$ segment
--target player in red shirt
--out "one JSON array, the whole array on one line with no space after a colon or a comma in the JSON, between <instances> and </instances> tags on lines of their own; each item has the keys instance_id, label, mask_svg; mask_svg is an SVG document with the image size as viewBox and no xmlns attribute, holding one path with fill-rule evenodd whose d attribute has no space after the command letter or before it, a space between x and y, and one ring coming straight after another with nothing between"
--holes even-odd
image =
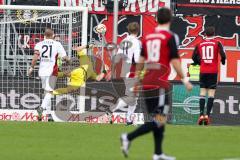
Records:
<instances>
[{"instance_id":1,"label":"player in red shirt","mask_svg":"<svg viewBox=\"0 0 240 160\"><path fill-rule=\"evenodd\" d=\"M167 120L166 116L168 113L169 108L167 100L168 95L167 94L170 86L168 81L168 77L170 72L170 64L172 64L177 73L181 78L187 90L191 90L192 86L190 82L184 77L181 67L181 63L179 58L177 46L178 42L178 36L170 31L169 29L172 17L171 11L167 8L160 8L157 13L157 17L158 25L152 33L148 34L143 38L142 45L142 51L141 56L138 63L136 67L136 74L138 78L143 68L145 63L146 74L145 74L141 84L140 83L139 88L143 89L144 99L148 113L148 120L145 116L145 123L134 131L128 134L122 134L121 138L122 146L121 148L124 155L127 156L129 147L131 142L136 138L147 133L152 132L154 137L155 151L153 156L153 160L174 160L177 158L173 157L167 156L163 153L162 148L163 136L165 127L164 127Z\"/></svg>"},{"instance_id":2,"label":"player in red shirt","mask_svg":"<svg viewBox=\"0 0 240 160\"><path fill-rule=\"evenodd\" d=\"M217 85L218 75L219 55L220 53L222 65L225 65L226 55L223 48L222 44L218 41L214 39L215 32L215 28L213 27L207 27L205 31L206 38L196 46L193 53L192 58L195 64L199 64L200 66L200 116L198 122L199 126L203 124L208 125L210 122L209 118L213 105L216 87ZM207 111L206 115L204 115L204 111L206 95L208 95L207 107Z\"/></svg>"}]
</instances>

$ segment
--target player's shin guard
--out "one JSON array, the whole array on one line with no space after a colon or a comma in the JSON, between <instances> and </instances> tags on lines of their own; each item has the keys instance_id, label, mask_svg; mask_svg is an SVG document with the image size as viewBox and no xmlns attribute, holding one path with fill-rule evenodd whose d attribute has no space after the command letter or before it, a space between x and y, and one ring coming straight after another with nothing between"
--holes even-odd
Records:
<instances>
[{"instance_id":1,"label":"player's shin guard","mask_svg":"<svg viewBox=\"0 0 240 160\"><path fill-rule=\"evenodd\" d=\"M149 132L155 130L153 129L157 128L157 124L156 123L152 121L153 122L144 122L146 123L142 125L134 131L130 133L129 133L127 137L129 141L131 141L136 138Z\"/></svg>"},{"instance_id":2,"label":"player's shin guard","mask_svg":"<svg viewBox=\"0 0 240 160\"><path fill-rule=\"evenodd\" d=\"M215 97L210 97L208 98L207 107L207 114L209 117L213 106L214 98Z\"/></svg>"},{"instance_id":3,"label":"player's shin guard","mask_svg":"<svg viewBox=\"0 0 240 160\"><path fill-rule=\"evenodd\" d=\"M155 150L155 154L158 155L162 154L162 144L164 136L164 133L165 127L163 124L163 126L155 128L153 132L154 138Z\"/></svg>"},{"instance_id":4,"label":"player's shin guard","mask_svg":"<svg viewBox=\"0 0 240 160\"><path fill-rule=\"evenodd\" d=\"M200 105L200 116L204 115L205 99L205 96L200 96L199 107Z\"/></svg>"}]
</instances>

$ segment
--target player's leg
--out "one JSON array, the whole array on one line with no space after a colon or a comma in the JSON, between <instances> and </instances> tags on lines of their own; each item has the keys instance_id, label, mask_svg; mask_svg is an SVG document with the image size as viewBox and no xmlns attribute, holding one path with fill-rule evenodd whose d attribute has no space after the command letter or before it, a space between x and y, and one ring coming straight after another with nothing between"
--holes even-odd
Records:
<instances>
[{"instance_id":1,"label":"player's leg","mask_svg":"<svg viewBox=\"0 0 240 160\"><path fill-rule=\"evenodd\" d=\"M122 98L119 98L115 106L111 108L114 108L110 111L115 112L120 109L121 109L129 104L126 103L126 102L124 97L120 97Z\"/></svg>"},{"instance_id":2,"label":"player's leg","mask_svg":"<svg viewBox=\"0 0 240 160\"><path fill-rule=\"evenodd\" d=\"M210 116L212 109L214 101L215 91L215 89L209 89L208 91L208 95L207 110L206 115L204 117L204 123L205 125L209 125L210 123Z\"/></svg>"},{"instance_id":3,"label":"player's leg","mask_svg":"<svg viewBox=\"0 0 240 160\"><path fill-rule=\"evenodd\" d=\"M165 124L161 125L160 125L153 130L154 144L155 148L153 158L153 160L174 160L177 158L170 156L166 155L163 153L162 146L164 138ZM164 123L166 122L163 122L160 124ZM165 118L164 116L163 118Z\"/></svg>"},{"instance_id":4,"label":"player's leg","mask_svg":"<svg viewBox=\"0 0 240 160\"><path fill-rule=\"evenodd\" d=\"M112 112L114 112L118 110L123 108L124 107L128 105L127 98L128 98L127 95L129 94L126 94L128 91L128 80L127 82L126 78L122 79L124 80L124 86L125 84L124 88L125 86L125 96L120 98L119 99L115 106L113 107Z\"/></svg>"},{"instance_id":5,"label":"player's leg","mask_svg":"<svg viewBox=\"0 0 240 160\"><path fill-rule=\"evenodd\" d=\"M121 109L125 107L126 105L127 107L127 104L123 98L119 98L116 104L110 107L111 108L107 111L106 112L108 119L109 123L112 124L113 122L112 118L113 120L113 113L116 112L116 111Z\"/></svg>"},{"instance_id":6,"label":"player's leg","mask_svg":"<svg viewBox=\"0 0 240 160\"><path fill-rule=\"evenodd\" d=\"M158 90L156 91L154 91L154 96L149 96L150 94L150 92L146 93L145 94L145 101L146 105L147 113L148 116L145 117L151 117L151 119L147 118L145 118L145 123L132 132L131 132L127 134L123 134L121 137L122 146L121 148L124 155L126 156L128 155L128 151L130 144L130 142L137 138L138 137L148 133L152 131L159 126L158 125L153 119L154 119L153 114L155 111L158 105L159 101L159 97L157 95L156 97L156 92L159 94ZM149 93L149 95L147 94ZM152 92L151 93L152 95Z\"/></svg>"},{"instance_id":7,"label":"player's leg","mask_svg":"<svg viewBox=\"0 0 240 160\"><path fill-rule=\"evenodd\" d=\"M198 120L198 124L201 125L203 124L204 118L204 110L206 101L207 87L206 80L207 82L206 78L207 80L206 74L200 74L200 99L199 101L200 115Z\"/></svg>"},{"instance_id":8,"label":"player's leg","mask_svg":"<svg viewBox=\"0 0 240 160\"><path fill-rule=\"evenodd\" d=\"M111 124L113 123L112 118L113 120L113 116L112 114L118 110L120 110L127 106L128 105L126 101L126 97L125 99L126 96L122 97L120 97L115 105L111 106L109 110L107 111L106 112L106 113L108 117L109 123ZM126 88L126 84L124 80L124 85L125 85L124 87Z\"/></svg>"},{"instance_id":9,"label":"player's leg","mask_svg":"<svg viewBox=\"0 0 240 160\"><path fill-rule=\"evenodd\" d=\"M210 116L212 109L214 101L215 94L217 85L217 74L210 74L209 77L209 83L208 81L209 85L208 94L207 111L205 118L204 116L205 122L204 124L207 125L210 123Z\"/></svg>"},{"instance_id":10,"label":"player's leg","mask_svg":"<svg viewBox=\"0 0 240 160\"><path fill-rule=\"evenodd\" d=\"M111 124L113 123L112 118L113 120L113 113L117 111L117 110L121 110L122 109L126 106L128 106L128 102L127 101L129 100L126 100L130 98L126 96L124 97L119 98L116 104L117 105L115 105L111 107L110 108L107 112L106 110L106 113L108 117L109 123ZM130 124L128 125L132 124L131 118L132 112L133 114L136 108L136 105L134 104L132 105L130 105L127 112L127 118L126 116L127 122L127 124Z\"/></svg>"},{"instance_id":11,"label":"player's leg","mask_svg":"<svg viewBox=\"0 0 240 160\"><path fill-rule=\"evenodd\" d=\"M133 122L132 118L131 118L136 108L137 102L137 97L127 96L125 96L119 99L117 104L115 108L111 111L114 112L120 109L121 109L126 106L128 106L126 118L128 126L129 124L130 126ZM111 118L110 116L109 118Z\"/></svg>"},{"instance_id":12,"label":"player's leg","mask_svg":"<svg viewBox=\"0 0 240 160\"><path fill-rule=\"evenodd\" d=\"M163 141L164 137L164 134L165 126L160 126L162 127L157 128L153 131L154 141L155 147L155 151L153 156L153 160L174 160L177 158L170 156L166 155L163 153L162 146Z\"/></svg>"},{"instance_id":13,"label":"player's leg","mask_svg":"<svg viewBox=\"0 0 240 160\"><path fill-rule=\"evenodd\" d=\"M131 141L132 141L136 138L147 133L150 133L148 132L155 130L153 129L157 127L157 124L156 123L152 121L153 122L146 122L138 128L132 132L128 134L122 134L121 137L121 148L124 155L126 157L128 156L128 152L130 145Z\"/></svg>"},{"instance_id":14,"label":"player's leg","mask_svg":"<svg viewBox=\"0 0 240 160\"><path fill-rule=\"evenodd\" d=\"M127 78L125 81L126 88L125 93L125 94L129 96L129 98L128 107L126 121L127 119L127 125L129 125L133 124L133 121L132 116L134 113L137 105L138 95L135 95L135 93L129 90L136 84L136 80L138 79L131 78Z\"/></svg>"},{"instance_id":15,"label":"player's leg","mask_svg":"<svg viewBox=\"0 0 240 160\"><path fill-rule=\"evenodd\" d=\"M162 148L162 144L164 133L163 135L165 127L166 126L160 126L162 127L155 128L153 132L154 140L155 147L154 154L157 155L161 155L163 153Z\"/></svg>"},{"instance_id":16,"label":"player's leg","mask_svg":"<svg viewBox=\"0 0 240 160\"><path fill-rule=\"evenodd\" d=\"M128 105L127 115L126 119L127 123L127 125L129 125L133 124L134 118L133 120L133 115L136 109L137 104L137 100L135 97L135 103L132 105Z\"/></svg>"},{"instance_id":17,"label":"player's leg","mask_svg":"<svg viewBox=\"0 0 240 160\"><path fill-rule=\"evenodd\" d=\"M51 114L50 115L51 109L51 104L52 92L56 84L57 77L55 76L44 76L46 77L41 77L42 82L42 86L44 90L45 94L41 105L39 109L38 110L38 114L40 115L38 115L40 122L42 119L42 113L45 112L47 116L50 121L53 120Z\"/></svg>"},{"instance_id":18,"label":"player's leg","mask_svg":"<svg viewBox=\"0 0 240 160\"><path fill-rule=\"evenodd\" d=\"M200 110L200 115L198 120L198 124L201 125L203 124L204 116L204 110L206 101L206 97L207 89L205 88L200 88L200 98L199 102Z\"/></svg>"},{"instance_id":19,"label":"player's leg","mask_svg":"<svg viewBox=\"0 0 240 160\"><path fill-rule=\"evenodd\" d=\"M37 110L38 116L38 121L42 121L43 116L42 118L42 116L43 108L41 107L43 102L42 100L41 106L39 106ZM45 96L46 92L45 94L46 82L46 77L44 76L42 77L40 77L42 85L42 89L44 89L44 94L43 92L44 98Z\"/></svg>"},{"instance_id":20,"label":"player's leg","mask_svg":"<svg viewBox=\"0 0 240 160\"><path fill-rule=\"evenodd\" d=\"M162 153L162 146L164 130L164 126L166 122L166 116L164 112L166 110L164 109L165 103L165 91L164 89L160 89L160 93L159 94L159 90L152 91L148 93L146 93L145 99L146 105L148 112L152 115L152 119L145 119L145 123L138 128L134 131L128 134L126 134L122 135L121 140L122 138L122 144L126 144L124 145L126 146L122 145L122 150L124 154L124 155L128 155L128 151L131 140L132 141L136 138L152 131L153 131L154 136L155 148L155 153L153 157L154 160L161 160L159 159L168 160L172 160L176 159L174 157L166 156L166 155ZM158 92L157 94L155 93Z\"/></svg>"},{"instance_id":21,"label":"player's leg","mask_svg":"<svg viewBox=\"0 0 240 160\"><path fill-rule=\"evenodd\" d=\"M210 116L213 105L215 93L216 90L214 89L209 89L208 92L208 96L207 111L207 115Z\"/></svg>"},{"instance_id":22,"label":"player's leg","mask_svg":"<svg viewBox=\"0 0 240 160\"><path fill-rule=\"evenodd\" d=\"M51 93L54 95L60 95L70 93L77 91L80 87L78 86L74 86L68 85L68 86L64 88L60 88L56 89Z\"/></svg>"},{"instance_id":23,"label":"player's leg","mask_svg":"<svg viewBox=\"0 0 240 160\"><path fill-rule=\"evenodd\" d=\"M153 158L153 160L174 160L177 158L169 156L168 156L163 153L162 146L164 138L165 125L167 121L167 117L169 110L169 99L168 94L165 94L165 90L160 90L160 94L159 105L160 106L157 111L157 113L155 117L155 120L158 125L158 127L153 130L154 143L155 147Z\"/></svg>"},{"instance_id":24,"label":"player's leg","mask_svg":"<svg viewBox=\"0 0 240 160\"><path fill-rule=\"evenodd\" d=\"M86 79L85 75L86 75L84 70L81 68L76 68L78 69L74 69L69 75L66 76L70 76L70 81L67 87L63 88L59 88L54 90L53 93L53 95L58 95L70 93L77 91L79 88L85 84Z\"/></svg>"}]
</instances>

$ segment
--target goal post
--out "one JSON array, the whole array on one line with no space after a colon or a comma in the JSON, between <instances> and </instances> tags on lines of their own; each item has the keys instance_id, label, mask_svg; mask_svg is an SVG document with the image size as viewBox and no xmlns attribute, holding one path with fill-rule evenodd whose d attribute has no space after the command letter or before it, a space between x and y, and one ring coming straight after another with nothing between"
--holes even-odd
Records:
<instances>
[{"instance_id":1,"label":"goal post","mask_svg":"<svg viewBox=\"0 0 240 160\"><path fill-rule=\"evenodd\" d=\"M29 6L23 5L25 6L19 5L0 5L0 10L3 10L0 12L0 16L2 14L4 14L4 10L28 10L45 11L59 11L76 12L82 12L82 36L85 37L82 42L83 45L87 44L87 36L88 18L88 8L86 7L79 7L81 6L75 7L68 7L50 6ZM7 23L12 23L10 22L9 22Z\"/></svg>"},{"instance_id":2,"label":"goal post","mask_svg":"<svg viewBox=\"0 0 240 160\"><path fill-rule=\"evenodd\" d=\"M41 84L37 74L38 68L38 63L32 77L27 77L27 71L31 64L31 60L34 53L34 46L40 41L44 40L44 32L45 28L53 28L55 35L55 39L61 43L70 57L74 59L77 55L72 50L72 46L77 45L86 45L88 41L88 7L70 7L48 6L36 6L14 5L0 5L0 61L0 105L0 110L5 109L9 110L14 109L31 109L35 110L39 106L41 102L43 92L41 88ZM62 87L67 85L67 79L58 80L57 87ZM75 104L73 110L77 111L80 110L80 106ZM79 96L73 93L72 97L78 101ZM79 102L83 106L86 104ZM54 108L56 106L52 103Z\"/></svg>"},{"instance_id":3,"label":"goal post","mask_svg":"<svg viewBox=\"0 0 240 160\"><path fill-rule=\"evenodd\" d=\"M87 36L88 18L88 8L86 7L79 7L81 6L75 7L68 7L50 6L36 6L18 5L0 5L0 11L2 10L2 12L0 12L0 15L3 14L4 14L4 10L28 10L45 11L58 11L75 12L82 12L82 37L86 37L82 40L82 45L88 44L87 43ZM10 23L12 22L7 22Z\"/></svg>"},{"instance_id":4,"label":"goal post","mask_svg":"<svg viewBox=\"0 0 240 160\"><path fill-rule=\"evenodd\" d=\"M32 58L32 51L35 44L39 41L43 39L43 33L45 28L48 27L52 28L58 38L62 43L70 57L71 55L72 45L75 43L83 45L87 45L88 17L88 7L69 7L47 6L33 6L11 5L0 5L0 21L1 31L3 31L1 35L1 44L4 41L5 46L1 47L2 52L1 55L5 55L6 59L15 59L13 63L17 63L18 59L28 60ZM6 66L2 66L2 68L6 68ZM14 69L17 64L14 64ZM4 32L2 29L6 28Z\"/></svg>"}]
</instances>

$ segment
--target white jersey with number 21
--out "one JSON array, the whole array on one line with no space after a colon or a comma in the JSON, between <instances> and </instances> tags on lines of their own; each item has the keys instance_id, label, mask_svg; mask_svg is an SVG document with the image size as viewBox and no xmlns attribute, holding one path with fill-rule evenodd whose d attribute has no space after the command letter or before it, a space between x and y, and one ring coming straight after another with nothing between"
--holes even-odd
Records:
<instances>
[{"instance_id":1,"label":"white jersey with number 21","mask_svg":"<svg viewBox=\"0 0 240 160\"><path fill-rule=\"evenodd\" d=\"M46 39L36 44L34 49L35 51L39 51L40 55L39 56L40 60L39 71L39 76L48 76L57 75L57 59L58 57L62 58L62 57L66 56L66 52L61 43L56 41L52 39Z\"/></svg>"}]
</instances>

